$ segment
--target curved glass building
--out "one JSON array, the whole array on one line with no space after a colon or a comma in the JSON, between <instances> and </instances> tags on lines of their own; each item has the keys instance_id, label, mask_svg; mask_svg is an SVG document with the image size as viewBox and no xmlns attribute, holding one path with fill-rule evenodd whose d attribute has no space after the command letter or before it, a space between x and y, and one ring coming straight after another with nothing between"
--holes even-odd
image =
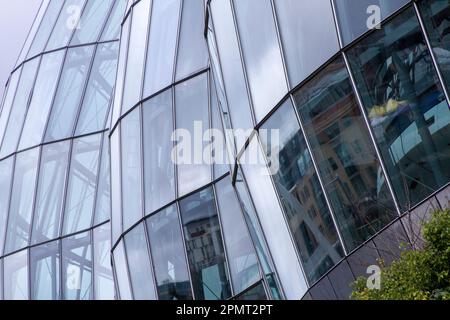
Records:
<instances>
[{"instance_id":1,"label":"curved glass building","mask_svg":"<svg viewBox=\"0 0 450 320\"><path fill-rule=\"evenodd\" d=\"M158 299L162 300L349 299L353 280L367 274L369 266L391 263L404 250L420 246L420 226L433 210L450 206L450 3L439 0L66 0L44 0L7 85L0 109L0 299Z\"/></svg>"}]
</instances>

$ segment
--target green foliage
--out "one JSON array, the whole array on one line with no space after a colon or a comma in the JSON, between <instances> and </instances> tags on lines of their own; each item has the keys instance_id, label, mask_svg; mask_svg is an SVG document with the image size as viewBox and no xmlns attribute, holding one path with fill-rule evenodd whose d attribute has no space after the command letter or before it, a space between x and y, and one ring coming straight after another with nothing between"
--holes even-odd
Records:
<instances>
[{"instance_id":1,"label":"green foliage","mask_svg":"<svg viewBox=\"0 0 450 320\"><path fill-rule=\"evenodd\" d=\"M352 285L353 290L351 298L359 300L450 300L450 209L433 213L431 220L423 225L423 230L424 248L420 250L412 250L403 252L400 258L392 263L390 267L381 266L381 289L370 289L366 287L367 279L363 277L358 278Z\"/></svg>"}]
</instances>

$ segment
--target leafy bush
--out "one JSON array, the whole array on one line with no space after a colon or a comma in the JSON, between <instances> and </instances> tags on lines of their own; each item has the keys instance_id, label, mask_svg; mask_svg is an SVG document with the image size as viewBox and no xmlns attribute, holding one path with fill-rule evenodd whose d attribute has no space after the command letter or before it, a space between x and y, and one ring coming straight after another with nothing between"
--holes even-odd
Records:
<instances>
[{"instance_id":1,"label":"leafy bush","mask_svg":"<svg viewBox=\"0 0 450 320\"><path fill-rule=\"evenodd\" d=\"M420 250L412 250L403 252L400 258L392 263L390 267L381 266L381 285L380 289L370 289L366 287L367 279L363 277L358 278L352 285L353 290L351 298L359 300L450 300L450 209L442 211L436 211L429 222L425 223L423 227L424 248Z\"/></svg>"}]
</instances>

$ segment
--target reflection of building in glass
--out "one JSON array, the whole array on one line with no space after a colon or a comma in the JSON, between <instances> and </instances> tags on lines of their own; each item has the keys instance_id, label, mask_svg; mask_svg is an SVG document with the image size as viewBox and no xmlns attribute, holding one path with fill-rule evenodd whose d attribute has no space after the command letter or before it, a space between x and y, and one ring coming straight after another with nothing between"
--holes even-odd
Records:
<instances>
[{"instance_id":1,"label":"reflection of building in glass","mask_svg":"<svg viewBox=\"0 0 450 320\"><path fill-rule=\"evenodd\" d=\"M8 84L0 108L0 296L5 299L286 299L349 299L350 283L380 258L389 264L418 233L418 221L434 208L450 206L450 37L449 2L436 0L331 0L222 0L200 1L176 0L44 0ZM201 121L203 129L278 130L276 135L226 136L230 165L220 163L216 157L222 147L213 135L190 143L205 151L202 157L212 160L201 164L173 163L170 153L182 138L170 139L176 128L195 134L195 121ZM382 22L380 30L367 30L367 6L380 5ZM67 26L74 5L81 10L78 24ZM245 159L255 159L253 152L268 162L250 165ZM270 176L268 168L276 159L280 169Z\"/></svg>"}]
</instances>

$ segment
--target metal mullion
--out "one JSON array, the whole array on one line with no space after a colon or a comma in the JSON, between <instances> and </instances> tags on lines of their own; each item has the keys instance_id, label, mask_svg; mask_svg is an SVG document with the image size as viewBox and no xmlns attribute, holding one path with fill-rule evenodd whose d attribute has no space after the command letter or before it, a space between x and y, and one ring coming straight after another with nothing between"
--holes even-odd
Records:
<instances>
[{"instance_id":1,"label":"metal mullion","mask_svg":"<svg viewBox=\"0 0 450 320\"><path fill-rule=\"evenodd\" d=\"M423 18L416 2L413 2L413 4L414 10L418 19L421 30L423 35L434 66L441 84L442 89L446 98L448 105L450 105L450 97L443 75L432 46L424 23Z\"/></svg>"},{"instance_id":2,"label":"metal mullion","mask_svg":"<svg viewBox=\"0 0 450 320\"><path fill-rule=\"evenodd\" d=\"M380 150L376 140L375 135L369 121L368 116L366 112L362 98L359 91L348 60L346 53L342 51L342 57L343 57L352 88L365 124L370 136L371 142L374 148L386 181L386 183L391 194L398 216L401 216L402 212L396 195L387 170Z\"/></svg>"},{"instance_id":3,"label":"metal mullion","mask_svg":"<svg viewBox=\"0 0 450 320\"><path fill-rule=\"evenodd\" d=\"M187 268L190 285L191 295L192 293L192 299L195 300L195 293L193 289L193 284L191 272L191 268L189 258L187 253L186 240L184 229L184 225L182 221L181 215L181 211L179 207L179 202L177 201L173 204L175 207L176 213L180 228L182 244L183 248L186 265Z\"/></svg>"},{"instance_id":4,"label":"metal mullion","mask_svg":"<svg viewBox=\"0 0 450 320\"><path fill-rule=\"evenodd\" d=\"M334 23L336 30L338 40L339 44L339 47L342 48L344 47L343 42L342 36L339 23L339 20L337 16L337 11L334 0L329 0L330 2L331 7L333 16Z\"/></svg>"},{"instance_id":5,"label":"metal mullion","mask_svg":"<svg viewBox=\"0 0 450 320\"><path fill-rule=\"evenodd\" d=\"M291 85L291 82L288 73L287 63L283 46L283 40L282 42L281 32L279 28L279 24L278 19L276 8L273 0L270 0L272 10L272 14L275 27L275 31L277 38L278 45L283 66L283 70L285 78L287 88L287 92L289 92L294 84Z\"/></svg>"},{"instance_id":6,"label":"metal mullion","mask_svg":"<svg viewBox=\"0 0 450 320\"><path fill-rule=\"evenodd\" d=\"M184 2L185 1L181 0L180 3L177 32L176 38L176 42L174 56L174 61L172 73L172 83L176 83L176 72L178 64L178 56L180 41L182 24L183 10L184 6Z\"/></svg>"},{"instance_id":7,"label":"metal mullion","mask_svg":"<svg viewBox=\"0 0 450 320\"><path fill-rule=\"evenodd\" d=\"M309 138L306 133L302 120L298 111L297 106L295 100L291 94L290 99L299 124L307 147L308 152L311 158L313 165L315 171L328 208L331 217L335 228L345 256L349 255L345 244L343 240L343 236L341 233L331 202L320 172L313 150L310 143Z\"/></svg>"},{"instance_id":8,"label":"metal mullion","mask_svg":"<svg viewBox=\"0 0 450 320\"><path fill-rule=\"evenodd\" d=\"M94 234L94 229L90 229L89 231L90 237L91 253L90 251L91 261L91 295L89 298L89 300L94 300L95 298L95 276L94 278L95 273L93 272L95 272L94 267L95 269L95 264L94 249L95 251L94 244L94 239L93 232Z\"/></svg>"},{"instance_id":9,"label":"metal mullion","mask_svg":"<svg viewBox=\"0 0 450 320\"><path fill-rule=\"evenodd\" d=\"M279 273L276 265L273 260L272 253L267 240L266 235L261 225L260 219L256 209L255 202L249 190L244 171L241 168L241 176L244 188L251 202L250 204L252 208L255 213L255 219L257 220L259 231L261 231L261 235L263 239L265 248L262 249L267 249L268 259L269 257L270 261L268 261L269 266L274 269L272 272L275 276L275 280L278 286L279 292L282 298L286 298L285 290L279 279ZM239 194L236 189L236 193L239 199L241 198ZM264 281L266 281L266 274L264 274ZM245 221L245 215L244 219ZM256 246L255 249L256 251Z\"/></svg>"},{"instance_id":10,"label":"metal mullion","mask_svg":"<svg viewBox=\"0 0 450 320\"><path fill-rule=\"evenodd\" d=\"M229 0L231 9L232 16L235 28L235 34L239 50L241 65L243 72L244 77L244 81L246 85L247 96L249 101L250 113L252 117L254 127L257 123L256 116L254 108L254 104L252 94L250 89L246 63L244 57L242 45L240 37L238 24L233 0Z\"/></svg>"},{"instance_id":11,"label":"metal mullion","mask_svg":"<svg viewBox=\"0 0 450 320\"><path fill-rule=\"evenodd\" d=\"M226 272L228 276L228 280L230 287L231 293L231 297L232 297L236 294L234 288L229 259L228 249L226 244L223 226L220 210L218 205L217 196L215 185L212 185L211 187L214 199L213 199L216 212L220 229L221 240L223 245L224 255L224 263L226 267Z\"/></svg>"}]
</instances>

